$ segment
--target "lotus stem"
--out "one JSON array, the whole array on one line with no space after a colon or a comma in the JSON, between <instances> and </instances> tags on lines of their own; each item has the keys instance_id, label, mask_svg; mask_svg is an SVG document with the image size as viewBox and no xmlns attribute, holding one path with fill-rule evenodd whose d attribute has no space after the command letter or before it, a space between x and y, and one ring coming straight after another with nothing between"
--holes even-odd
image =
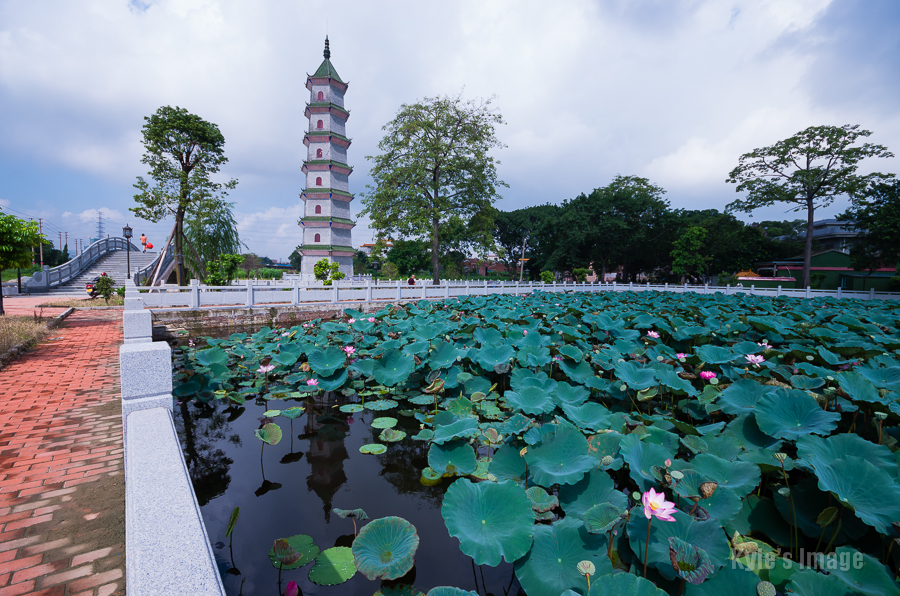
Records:
<instances>
[{"instance_id":1,"label":"lotus stem","mask_svg":"<svg viewBox=\"0 0 900 596\"><path fill-rule=\"evenodd\" d=\"M783 461L781 459L780 464L784 480L789 492L788 496L791 508L793 523L791 534L791 550L793 554L795 543L799 550L799 531L797 527L797 520L796 511L793 499L793 494L790 489L788 476L787 476Z\"/></svg>"},{"instance_id":2,"label":"lotus stem","mask_svg":"<svg viewBox=\"0 0 900 596\"><path fill-rule=\"evenodd\" d=\"M842 521L843 514L845 509L842 509L841 514L839 517L837 527L828 544L826 547L825 552L831 552L831 548L834 541L839 533L841 529Z\"/></svg>"},{"instance_id":3,"label":"lotus stem","mask_svg":"<svg viewBox=\"0 0 900 596\"><path fill-rule=\"evenodd\" d=\"M647 576L647 569L649 550L650 530L651 532L652 515L648 520L648 525L646 541L645 549L645 553L643 565L643 577L646 578Z\"/></svg>"},{"instance_id":4,"label":"lotus stem","mask_svg":"<svg viewBox=\"0 0 900 596\"><path fill-rule=\"evenodd\" d=\"M354 531L354 537L358 536L357 535L357 527L355 521L355 520L352 516L351 519L352 523L353 521Z\"/></svg>"},{"instance_id":5,"label":"lotus stem","mask_svg":"<svg viewBox=\"0 0 900 596\"><path fill-rule=\"evenodd\" d=\"M591 588L590 575L590 574L585 574L588 586L588 590L589 592Z\"/></svg>"},{"instance_id":6,"label":"lotus stem","mask_svg":"<svg viewBox=\"0 0 900 596\"><path fill-rule=\"evenodd\" d=\"M682 579L679 589L679 596L682 596L683 594L686 581L687 580Z\"/></svg>"},{"instance_id":7,"label":"lotus stem","mask_svg":"<svg viewBox=\"0 0 900 596\"><path fill-rule=\"evenodd\" d=\"M265 442L261 442L261 454L260 459L263 482L265 482L264 467L263 461L263 457Z\"/></svg>"},{"instance_id":8,"label":"lotus stem","mask_svg":"<svg viewBox=\"0 0 900 596\"><path fill-rule=\"evenodd\" d=\"M878 429L877 427L878 435L878 445L881 445L882 439L882 423L883 421L879 419L878 422Z\"/></svg>"}]
</instances>

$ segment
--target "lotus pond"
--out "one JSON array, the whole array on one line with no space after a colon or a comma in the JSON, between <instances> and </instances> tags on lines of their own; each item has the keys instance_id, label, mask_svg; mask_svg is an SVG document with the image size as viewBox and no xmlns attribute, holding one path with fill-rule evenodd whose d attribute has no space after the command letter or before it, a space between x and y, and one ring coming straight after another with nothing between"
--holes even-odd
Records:
<instances>
[{"instance_id":1,"label":"lotus pond","mask_svg":"<svg viewBox=\"0 0 900 596\"><path fill-rule=\"evenodd\" d=\"M202 346L175 352L176 422L228 594L339 594L413 594L641 595L867 595L900 596L897 578L900 544L900 302L640 292L479 297L388 306L370 315L347 309L344 319L205 339Z\"/></svg>"}]
</instances>

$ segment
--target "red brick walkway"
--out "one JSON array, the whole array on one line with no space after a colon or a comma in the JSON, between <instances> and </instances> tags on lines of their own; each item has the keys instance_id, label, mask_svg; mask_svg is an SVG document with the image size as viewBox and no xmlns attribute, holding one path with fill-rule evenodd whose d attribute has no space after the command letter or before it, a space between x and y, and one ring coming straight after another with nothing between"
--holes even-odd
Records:
<instances>
[{"instance_id":1,"label":"red brick walkway","mask_svg":"<svg viewBox=\"0 0 900 596\"><path fill-rule=\"evenodd\" d=\"M0 400L0 596L35 594L58 596L106 596L125 593L124 500L124 480L118 354L122 336L121 309L74 312L51 336L59 339L47 340L1 370L2 396Z\"/></svg>"}]
</instances>

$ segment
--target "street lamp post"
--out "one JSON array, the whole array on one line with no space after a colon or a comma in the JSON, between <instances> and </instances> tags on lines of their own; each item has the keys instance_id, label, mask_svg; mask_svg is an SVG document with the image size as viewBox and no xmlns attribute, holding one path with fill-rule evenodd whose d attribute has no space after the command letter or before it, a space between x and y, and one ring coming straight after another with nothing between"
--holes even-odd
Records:
<instances>
[{"instance_id":1,"label":"street lamp post","mask_svg":"<svg viewBox=\"0 0 900 596\"><path fill-rule=\"evenodd\" d=\"M131 246L130 241L132 237L132 229L127 224L123 229L123 235L126 240L127 267L127 278L131 280L130 273L130 250Z\"/></svg>"}]
</instances>

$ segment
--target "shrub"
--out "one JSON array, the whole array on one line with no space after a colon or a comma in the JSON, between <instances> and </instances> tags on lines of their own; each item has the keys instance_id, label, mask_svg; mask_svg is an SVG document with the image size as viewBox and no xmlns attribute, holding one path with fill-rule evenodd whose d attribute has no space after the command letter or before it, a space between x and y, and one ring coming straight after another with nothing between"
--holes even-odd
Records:
<instances>
[{"instance_id":1,"label":"shrub","mask_svg":"<svg viewBox=\"0 0 900 596\"><path fill-rule=\"evenodd\" d=\"M718 275L718 284L721 286L732 285L736 285L738 278L736 275L727 273L728 272L723 272Z\"/></svg>"},{"instance_id":2,"label":"shrub","mask_svg":"<svg viewBox=\"0 0 900 596\"><path fill-rule=\"evenodd\" d=\"M541 271L540 276L541 281L545 283L550 283L554 282L555 278L554 274L549 271Z\"/></svg>"},{"instance_id":3,"label":"shrub","mask_svg":"<svg viewBox=\"0 0 900 596\"><path fill-rule=\"evenodd\" d=\"M586 268L576 268L572 272L578 282L582 283L585 282L587 277L590 272L590 270Z\"/></svg>"},{"instance_id":4,"label":"shrub","mask_svg":"<svg viewBox=\"0 0 900 596\"><path fill-rule=\"evenodd\" d=\"M105 299L106 303L108 304L110 298L116 290L116 282L108 275L102 275L98 281L94 283L94 290Z\"/></svg>"},{"instance_id":5,"label":"shrub","mask_svg":"<svg viewBox=\"0 0 900 596\"><path fill-rule=\"evenodd\" d=\"M322 258L314 264L314 273L316 280L322 281L326 285L332 285L332 281L342 279L346 276L339 270L339 264L336 262L331 262L326 258Z\"/></svg>"},{"instance_id":6,"label":"shrub","mask_svg":"<svg viewBox=\"0 0 900 596\"><path fill-rule=\"evenodd\" d=\"M382 275L389 279L398 279L400 275L399 269L396 264L390 262L386 262L382 268Z\"/></svg>"}]
</instances>

